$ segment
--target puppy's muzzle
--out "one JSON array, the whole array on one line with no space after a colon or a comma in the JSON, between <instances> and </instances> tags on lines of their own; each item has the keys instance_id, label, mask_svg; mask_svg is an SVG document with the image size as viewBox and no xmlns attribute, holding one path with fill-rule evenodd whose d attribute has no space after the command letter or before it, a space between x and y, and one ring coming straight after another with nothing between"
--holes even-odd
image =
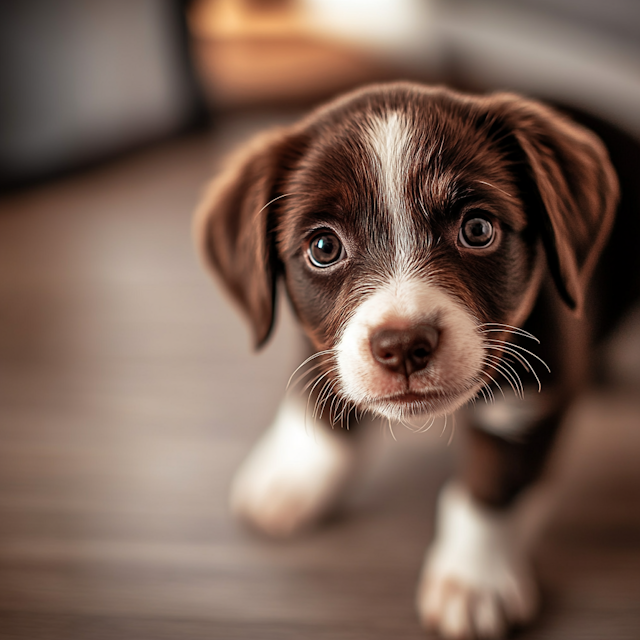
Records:
<instances>
[{"instance_id":1,"label":"puppy's muzzle","mask_svg":"<svg viewBox=\"0 0 640 640\"><path fill-rule=\"evenodd\" d=\"M374 332L370 339L370 347L374 360L387 370L393 373L398 373L408 378L411 374L424 370L428 365L437 347L439 336L439 331L431 325L421 324L407 329L396 329L384 328Z\"/></svg>"}]
</instances>

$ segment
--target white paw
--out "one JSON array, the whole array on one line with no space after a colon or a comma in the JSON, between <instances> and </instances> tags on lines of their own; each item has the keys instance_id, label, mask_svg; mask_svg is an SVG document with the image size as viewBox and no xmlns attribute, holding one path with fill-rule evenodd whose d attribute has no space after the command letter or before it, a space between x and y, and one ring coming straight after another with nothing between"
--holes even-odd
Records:
<instances>
[{"instance_id":1,"label":"white paw","mask_svg":"<svg viewBox=\"0 0 640 640\"><path fill-rule=\"evenodd\" d=\"M232 486L230 504L235 514L256 528L272 536L288 536L315 523L332 507L347 481L355 461L354 446L347 434L330 433L326 425L316 423L310 416L305 418L306 405L300 399L286 399L282 404L274 422L256 446L237 473Z\"/></svg>"},{"instance_id":2,"label":"white paw","mask_svg":"<svg viewBox=\"0 0 640 640\"><path fill-rule=\"evenodd\" d=\"M511 626L527 623L535 616L538 600L537 588L531 575L524 555L513 535L513 528L508 514L497 513L476 504L461 486L449 485L443 490L438 511L438 528L436 538L426 557L417 597L418 612L424 625L439 632L445 638L465 639L478 638L495 640L504 637Z\"/></svg>"}]
</instances>

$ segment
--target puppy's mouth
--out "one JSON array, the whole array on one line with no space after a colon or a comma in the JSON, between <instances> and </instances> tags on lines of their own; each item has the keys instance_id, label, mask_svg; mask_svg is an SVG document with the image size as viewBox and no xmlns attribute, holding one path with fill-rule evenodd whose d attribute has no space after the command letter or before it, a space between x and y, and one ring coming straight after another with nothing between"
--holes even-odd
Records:
<instances>
[{"instance_id":1,"label":"puppy's mouth","mask_svg":"<svg viewBox=\"0 0 640 640\"><path fill-rule=\"evenodd\" d=\"M403 418L424 415L443 415L450 412L453 406L457 405L459 400L458 394L452 394L443 390L434 390L418 392L409 391L371 399L368 403L368 408L372 411L386 417Z\"/></svg>"},{"instance_id":2,"label":"puppy's mouth","mask_svg":"<svg viewBox=\"0 0 640 640\"><path fill-rule=\"evenodd\" d=\"M429 392L424 392L420 393L416 392L404 392L381 398L380 399L381 402L390 402L402 404L412 404L422 402L427 402L445 396L442 392L431 391Z\"/></svg>"}]
</instances>

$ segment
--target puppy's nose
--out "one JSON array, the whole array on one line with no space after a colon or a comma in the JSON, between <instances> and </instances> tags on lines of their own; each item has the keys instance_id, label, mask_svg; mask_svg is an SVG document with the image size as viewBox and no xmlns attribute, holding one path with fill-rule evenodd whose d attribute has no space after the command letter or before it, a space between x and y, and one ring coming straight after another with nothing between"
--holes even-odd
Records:
<instances>
[{"instance_id":1,"label":"puppy's nose","mask_svg":"<svg viewBox=\"0 0 640 640\"><path fill-rule=\"evenodd\" d=\"M393 329L382 329L373 334L370 339L370 347L374 359L387 369L395 373L401 373L408 377L413 373L425 369L438 345L439 331L431 325L422 324L408 329L399 330Z\"/></svg>"}]
</instances>

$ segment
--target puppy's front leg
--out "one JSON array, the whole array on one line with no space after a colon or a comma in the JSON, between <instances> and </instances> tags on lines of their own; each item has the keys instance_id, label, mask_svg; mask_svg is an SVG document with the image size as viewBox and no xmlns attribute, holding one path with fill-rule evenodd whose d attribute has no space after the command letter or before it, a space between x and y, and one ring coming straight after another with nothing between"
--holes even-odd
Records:
<instances>
[{"instance_id":1,"label":"puppy's front leg","mask_svg":"<svg viewBox=\"0 0 640 640\"><path fill-rule=\"evenodd\" d=\"M426 556L418 593L418 612L424 623L449 638L479 638L495 639L504 637L510 626L526 623L534 617L538 603L537 588L530 568L527 545L531 542L530 532L522 530L516 509L518 498L540 475L566 412L583 386L589 370L588 362L589 328L587 323L567 312L551 288L543 291L526 327L541 338L540 355L549 366L550 372L542 378L542 393L527 390L521 400L512 396L471 410L471 424L466 434L466 450L458 483L445 487L439 501L435 539Z\"/></svg>"},{"instance_id":2,"label":"puppy's front leg","mask_svg":"<svg viewBox=\"0 0 640 640\"><path fill-rule=\"evenodd\" d=\"M236 474L231 491L231 507L235 514L259 530L273 536L287 536L313 525L333 507L351 475L357 456L354 434L343 432L337 427L334 431L326 421L313 418L304 399L296 397L287 397L283 401L273 422Z\"/></svg>"},{"instance_id":3,"label":"puppy's front leg","mask_svg":"<svg viewBox=\"0 0 640 640\"><path fill-rule=\"evenodd\" d=\"M527 622L534 616L537 606L537 591L528 566L525 551L520 548L511 511L492 509L477 501L463 484L452 482L443 488L439 501L436 539L428 551L418 593L418 611L425 626L435 629L446 638L502 638L510 625Z\"/></svg>"},{"instance_id":4,"label":"puppy's front leg","mask_svg":"<svg viewBox=\"0 0 640 640\"><path fill-rule=\"evenodd\" d=\"M523 430L516 441L475 428L470 428L468 453L463 478L444 487L439 500L435 539L427 553L420 583L417 603L419 614L425 625L436 629L446 638L503 638L510 626L527 623L535 616L538 603L537 587L531 572L525 540L516 520L515 499L524 488L538 476L566 405L545 407L533 400L529 408L530 422L524 425L522 401L518 404L504 403L499 412L505 419L512 410L511 423L519 421ZM536 406L542 415L535 416ZM494 414L496 428L500 423Z\"/></svg>"}]
</instances>

